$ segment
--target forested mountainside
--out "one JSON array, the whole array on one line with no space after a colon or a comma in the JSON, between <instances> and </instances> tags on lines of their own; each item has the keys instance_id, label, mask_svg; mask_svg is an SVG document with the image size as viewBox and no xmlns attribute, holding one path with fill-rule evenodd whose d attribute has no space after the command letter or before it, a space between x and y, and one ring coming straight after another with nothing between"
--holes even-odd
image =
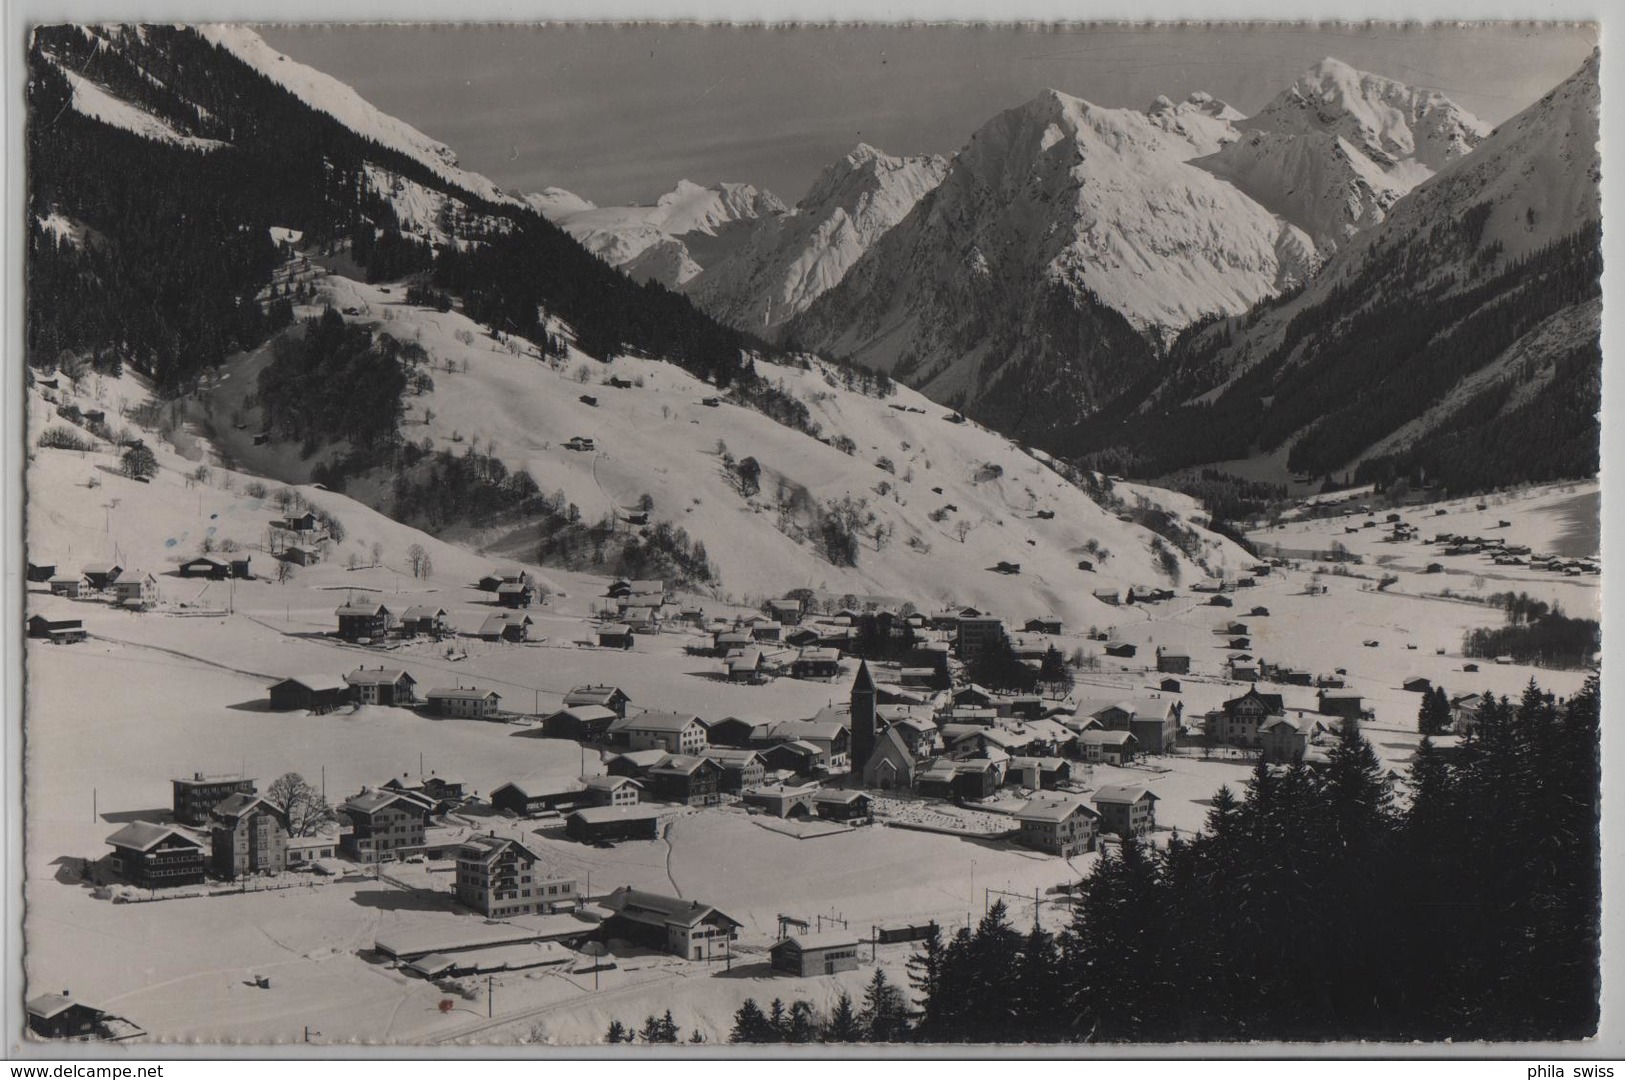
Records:
<instances>
[{"instance_id":1,"label":"forested mountainside","mask_svg":"<svg viewBox=\"0 0 1625 1080\"><path fill-rule=\"evenodd\" d=\"M29 52L28 177L31 197L27 297L27 345L31 364L54 364L65 351L108 367L128 363L152 375L161 387L179 389L233 352L255 346L291 317L268 291L278 251L271 229L301 235L305 247L342 248L353 239L361 272L376 280L434 266L436 252L451 255L439 273L504 308L507 332L543 335L543 310L566 320L596 349L624 347L668 358L726 384L747 369L741 350L752 343L658 286L638 286L593 256L524 202L504 196L486 179L457 169L451 151L364 103L346 87L271 51L255 34L239 28L63 26L36 29ZM488 279L509 272L518 260L534 271L523 283Z\"/></svg>"},{"instance_id":2,"label":"forested mountainside","mask_svg":"<svg viewBox=\"0 0 1625 1080\"><path fill-rule=\"evenodd\" d=\"M1211 320L1181 336L1166 368L1056 440L1051 448L1115 470L1158 476L1185 467L1285 450L1285 464L1292 472L1378 482L1416 473L1459 489L1596 474L1600 383L1600 235L1597 59L1595 55L1573 77L1396 204L1383 222L1337 254L1307 287L1236 317Z\"/></svg>"}]
</instances>

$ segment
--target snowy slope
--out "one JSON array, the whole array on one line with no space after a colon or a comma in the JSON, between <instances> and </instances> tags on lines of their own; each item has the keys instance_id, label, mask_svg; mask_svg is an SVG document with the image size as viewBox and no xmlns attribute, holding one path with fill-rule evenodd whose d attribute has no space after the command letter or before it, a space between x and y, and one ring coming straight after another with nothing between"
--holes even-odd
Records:
<instances>
[{"instance_id":1,"label":"snowy slope","mask_svg":"<svg viewBox=\"0 0 1625 1080\"><path fill-rule=\"evenodd\" d=\"M589 250L640 280L656 280L669 287L681 286L703 269L683 239L697 234L714 239L734 225L786 213L788 208L772 193L747 184L723 183L708 188L683 179L673 190L661 196L653 206L600 207L558 188L527 198L527 202L579 240Z\"/></svg>"},{"instance_id":2,"label":"snowy slope","mask_svg":"<svg viewBox=\"0 0 1625 1080\"><path fill-rule=\"evenodd\" d=\"M1441 94L1354 69L1330 57L1312 68L1254 117L1237 123L1243 137L1195 163L1232 183L1260 203L1308 233L1323 257L1360 231L1381 221L1385 213L1407 190L1469 152L1488 134L1488 127Z\"/></svg>"},{"instance_id":3,"label":"snowy slope","mask_svg":"<svg viewBox=\"0 0 1625 1080\"><path fill-rule=\"evenodd\" d=\"M497 350L486 332L460 314L415 309L377 287L329 276L323 283L336 307L356 307L367 320L388 313L387 332L419 341L436 360L435 390L411 404L406 435L460 451L475 434L512 469L526 468L544 491L561 490L588 521L631 510L646 492L654 499L653 521L670 520L705 545L726 595L763 597L803 585L822 592L909 600L922 608L949 602L970 603L1015 618L1050 609L1083 626L1110 621L1110 609L1089 595L1097 587L1166 581L1151 549L1152 533L1121 520L1010 440L971 423L950 423L944 411L908 389L882 400L846 389L828 366L758 368L808 405L826 440L845 435L856 445L853 456L731 401L710 409L700 402L717 391L672 364L628 357L589 366L589 385L576 380L584 358L576 352L552 366L535 357ZM878 551L868 529L855 567L835 567L792 524L781 529L779 479L825 506L850 497L890 531ZM450 530L445 537L527 561L537 543L533 526L510 532ZM736 460L754 456L762 467L761 494L747 499L728 478L717 450L719 441ZM1247 558L1238 548L1205 533L1204 556L1213 567L1234 567ZM1091 574L1076 566L1090 540L1111 552ZM595 438L596 453L572 451L563 444L575 435ZM273 469L279 460L269 453L259 464L244 450L244 466ZM1018 576L990 571L999 560L1020 563ZM636 384L628 390L598 385L612 375ZM1182 558L1181 573L1188 582L1205 572ZM1176 506L1174 514L1205 521L1194 507ZM578 400L584 389L597 398L596 408ZM375 498L387 506L387 486ZM460 370L439 370L444 359Z\"/></svg>"},{"instance_id":4,"label":"snowy slope","mask_svg":"<svg viewBox=\"0 0 1625 1080\"><path fill-rule=\"evenodd\" d=\"M385 114L339 80L280 54L251 29L241 24L206 24L197 26L195 32L284 88L311 107L329 115L354 132L415 159L448 184L493 203L516 203L486 177L459 169L454 151L395 117Z\"/></svg>"},{"instance_id":5,"label":"snowy slope","mask_svg":"<svg viewBox=\"0 0 1625 1080\"><path fill-rule=\"evenodd\" d=\"M710 264L686 289L700 306L718 318L747 331L771 338L780 326L837 283L864 252L940 182L949 164L940 156L894 157L861 143L851 153L825 168L791 214L758 218L747 242L721 261Z\"/></svg>"},{"instance_id":6,"label":"snowy slope","mask_svg":"<svg viewBox=\"0 0 1625 1080\"><path fill-rule=\"evenodd\" d=\"M165 120L111 94L87 78L59 64L58 68L67 79L72 89L72 106L76 111L114 127L120 128L154 141L169 143L189 149L208 151L227 145L219 140L198 137L179 130Z\"/></svg>"}]
</instances>

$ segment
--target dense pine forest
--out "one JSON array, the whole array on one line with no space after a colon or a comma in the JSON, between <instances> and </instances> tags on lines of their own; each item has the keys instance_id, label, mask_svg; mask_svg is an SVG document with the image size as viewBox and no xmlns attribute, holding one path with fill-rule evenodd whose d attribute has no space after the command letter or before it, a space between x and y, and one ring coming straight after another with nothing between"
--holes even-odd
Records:
<instances>
[{"instance_id":1,"label":"dense pine forest","mask_svg":"<svg viewBox=\"0 0 1625 1080\"><path fill-rule=\"evenodd\" d=\"M804 1002L746 1003L734 1019L734 1042L907 1041L952 1043L1363 1040L1548 1040L1585 1038L1598 1028L1600 979L1599 682L1594 678L1572 699L1558 702L1531 683L1519 701L1490 697L1473 732L1448 751L1424 739L1410 768L1410 804L1397 807L1387 778L1357 725L1345 726L1325 768L1259 766L1241 796L1220 789L1202 832L1154 849L1132 840L1111 847L1079 889L1073 922L1060 934L1013 925L1003 904L995 904L978 925L927 940L909 963L913 1009L879 969L860 1003L845 999L829 1017L814 1014Z\"/></svg>"},{"instance_id":2,"label":"dense pine forest","mask_svg":"<svg viewBox=\"0 0 1625 1080\"><path fill-rule=\"evenodd\" d=\"M1092 467L1146 477L1277 449L1291 441L1287 467L1313 476L1342 471L1362 451L1440 401L1449 390L1551 317L1600 297L1600 229L1590 226L1524 258L1497 263L1493 247L1476 248L1483 214L1440 224L1409 246L1386 248L1320 303L1299 311L1267 354L1228 384L1221 363L1224 350L1258 318L1261 309L1180 337L1166 363L1106 407L1054 441L1053 452L1079 456ZM1527 372L1493 381L1400 452L1368 459L1355 471L1355 482L1384 481L1422 472L1454 491L1597 475L1599 457L1600 345L1593 337L1545 359L1555 370L1532 394L1518 396ZM1476 252L1482 269L1469 283L1433 272L1443 258L1462 251ZM1198 404L1181 404L1212 386L1224 384L1223 392ZM1164 407L1144 408L1151 396Z\"/></svg>"}]
</instances>

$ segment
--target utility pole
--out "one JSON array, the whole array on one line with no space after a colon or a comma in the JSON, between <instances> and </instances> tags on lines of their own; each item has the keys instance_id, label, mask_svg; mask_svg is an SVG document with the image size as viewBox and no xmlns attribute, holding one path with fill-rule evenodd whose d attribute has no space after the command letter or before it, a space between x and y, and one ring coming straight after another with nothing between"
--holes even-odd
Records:
<instances>
[{"instance_id":1,"label":"utility pole","mask_svg":"<svg viewBox=\"0 0 1625 1080\"><path fill-rule=\"evenodd\" d=\"M310 1029L308 1025L304 1025L304 1036L303 1041L307 1044L311 1042L312 1036L320 1036L321 1032Z\"/></svg>"},{"instance_id":2,"label":"utility pole","mask_svg":"<svg viewBox=\"0 0 1625 1080\"><path fill-rule=\"evenodd\" d=\"M488 1018L494 1017L494 1002L493 998L494 990L494 977L488 974L487 978L488 984L487 990Z\"/></svg>"},{"instance_id":3,"label":"utility pole","mask_svg":"<svg viewBox=\"0 0 1625 1080\"><path fill-rule=\"evenodd\" d=\"M871 962L877 962L878 948L878 926L872 924L871 931Z\"/></svg>"}]
</instances>

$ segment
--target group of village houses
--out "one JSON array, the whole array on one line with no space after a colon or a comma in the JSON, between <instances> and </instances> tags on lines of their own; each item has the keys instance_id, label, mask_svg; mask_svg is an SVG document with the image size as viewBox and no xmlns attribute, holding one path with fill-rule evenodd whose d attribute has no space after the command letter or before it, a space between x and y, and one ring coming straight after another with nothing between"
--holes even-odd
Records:
<instances>
[{"instance_id":1,"label":"group of village houses","mask_svg":"<svg viewBox=\"0 0 1625 1080\"><path fill-rule=\"evenodd\" d=\"M1156 652L1157 687L1135 696L1063 701L1034 694L1003 694L963 681L940 688L948 653L963 663L1009 631L996 616L968 608L929 615L899 615L895 623L920 632L917 653L902 662L858 662L847 701L805 718L764 721L639 709L623 689L607 685L578 686L532 729L537 737L573 740L599 749L605 774L558 785L511 779L480 796L453 776L394 777L337 804L336 820L311 835L294 835L286 809L259 792L252 777L194 775L173 780L173 822L132 822L108 837L113 876L152 890L297 870L340 873L344 860L370 866L402 859L455 860L452 894L460 905L494 920L593 909L610 932L692 959L716 959L740 925L705 904L627 888L591 898L521 839L455 827L446 815L468 809L505 818L560 822L567 837L598 846L658 836L662 822L686 808L738 803L755 813L863 825L873 820L876 796L948 800L1008 815L1010 842L1064 858L1093 851L1106 835L1143 836L1156 829L1156 793L1144 783L1090 784L1093 764L1132 766L1143 756L1168 754L1190 736L1179 691L1190 657L1161 647ZM1345 718L1365 715L1361 696L1337 685L1319 687L1314 709L1286 707L1282 695L1250 688L1198 720L1207 743L1244 748L1270 763L1314 762L1323 737ZM507 718L496 690L461 685L426 689L403 667L363 664L342 677L302 676L282 679L267 689L270 709L326 712L343 706L423 706L442 717ZM797 600L765 604L766 618L746 618L711 633L712 646L726 657L773 642L793 643L805 630L821 664L794 671L799 677L839 679L842 643L865 613L847 611L814 619ZM788 935L774 947L774 965L808 974L857 964L856 938L844 933ZM1215 629L1237 646L1226 667L1249 681L1298 675L1266 664L1247 669L1246 626L1231 621ZM610 599L649 609L665 606L659 583L617 581ZM398 956L431 977L462 970L447 949L417 951ZM529 578L495 575L480 583L518 610L528 603ZM342 637L372 638L380 629L350 603L338 609ZM401 626L434 634L444 611L410 607ZM1042 616L1025 623L1024 632L1045 637L1063 632L1059 619Z\"/></svg>"}]
</instances>

